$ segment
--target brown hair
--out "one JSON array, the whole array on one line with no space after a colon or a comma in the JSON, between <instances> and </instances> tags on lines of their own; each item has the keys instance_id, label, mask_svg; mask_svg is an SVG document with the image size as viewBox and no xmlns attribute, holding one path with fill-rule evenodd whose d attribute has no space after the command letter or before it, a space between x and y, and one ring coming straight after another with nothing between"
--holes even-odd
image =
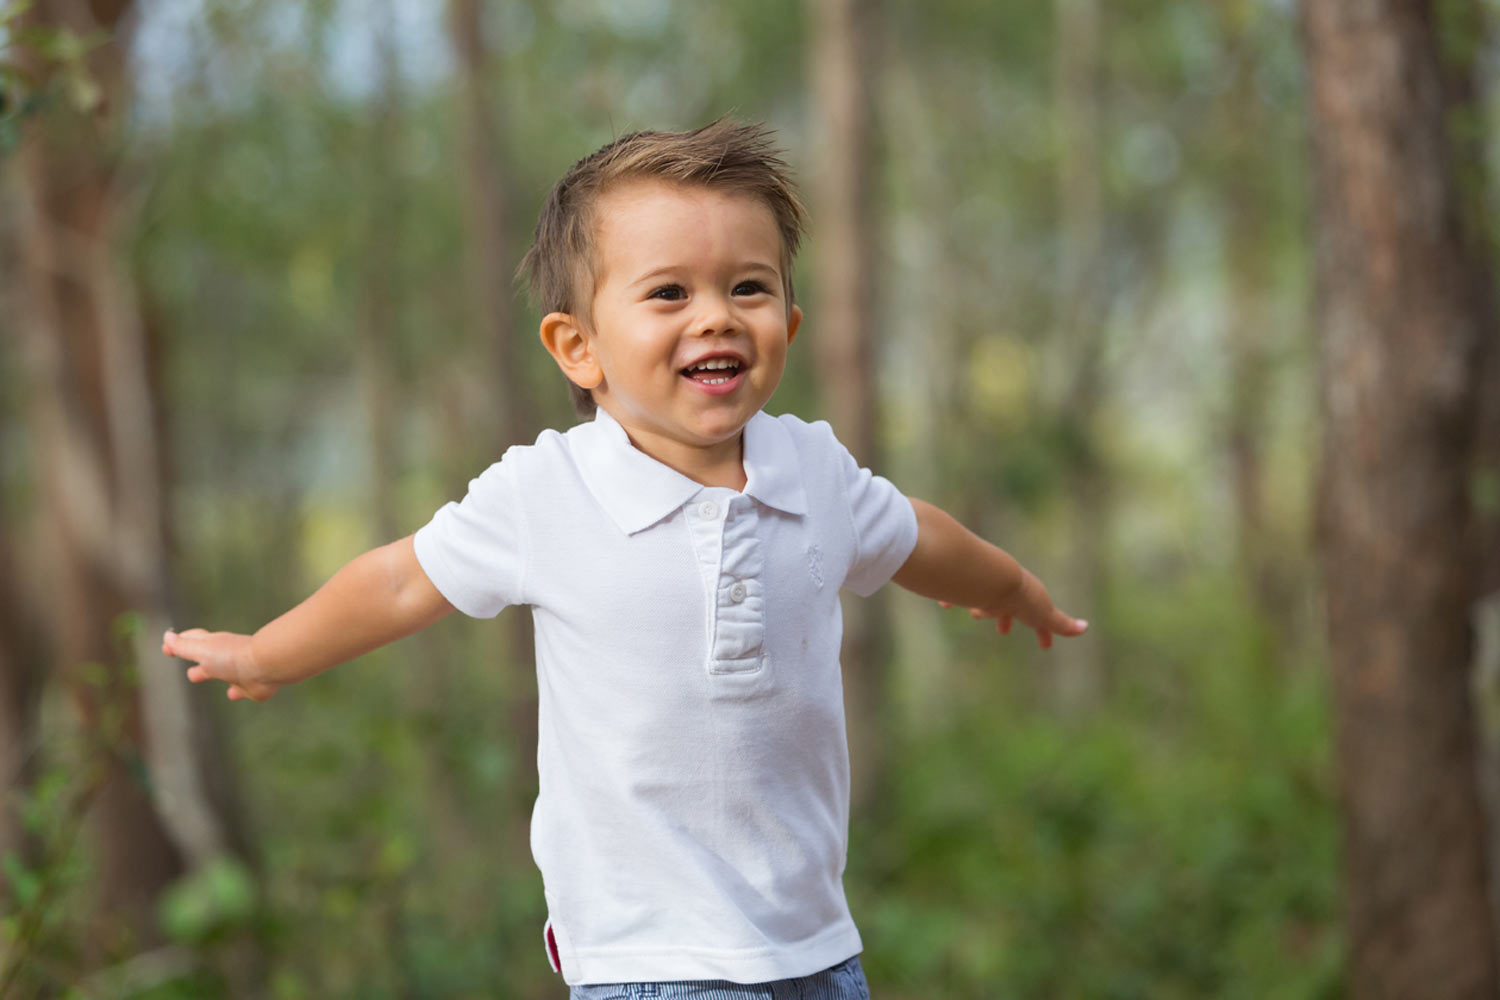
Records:
<instances>
[{"instance_id":1,"label":"brown hair","mask_svg":"<svg viewBox=\"0 0 1500 1000\"><path fill-rule=\"evenodd\" d=\"M562 311L588 321L596 274L593 205L610 185L626 180L653 178L684 185L701 186L757 197L771 209L781 236L783 273L788 310L793 302L791 267L804 231L804 212L790 175L790 168L772 141L772 131L764 124L740 122L724 116L704 126L685 132L640 131L626 134L574 164L553 188L541 210L532 245L521 262L517 275L526 279L534 306L543 314ZM569 382L575 408L581 416L591 416L596 408L590 392Z\"/></svg>"}]
</instances>

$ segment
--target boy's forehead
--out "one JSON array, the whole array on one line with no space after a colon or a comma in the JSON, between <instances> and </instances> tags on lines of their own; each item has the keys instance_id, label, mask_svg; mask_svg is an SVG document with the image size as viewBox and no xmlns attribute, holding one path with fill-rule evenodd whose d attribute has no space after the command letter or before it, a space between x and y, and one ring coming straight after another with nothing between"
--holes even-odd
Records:
<instances>
[{"instance_id":1,"label":"boy's forehead","mask_svg":"<svg viewBox=\"0 0 1500 1000\"><path fill-rule=\"evenodd\" d=\"M779 267L781 252L781 234L771 207L763 200L749 193L697 185L683 185L652 178L620 181L600 193L596 202L595 229L602 252L635 256L649 252L688 251L686 244L703 244L716 241L732 243L731 249L774 253L772 264Z\"/></svg>"}]
</instances>

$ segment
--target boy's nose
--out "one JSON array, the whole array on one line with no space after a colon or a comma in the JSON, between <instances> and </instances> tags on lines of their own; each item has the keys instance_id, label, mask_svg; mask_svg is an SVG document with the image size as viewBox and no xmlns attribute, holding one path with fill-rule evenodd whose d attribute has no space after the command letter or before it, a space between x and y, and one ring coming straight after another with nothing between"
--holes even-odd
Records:
<instances>
[{"instance_id":1,"label":"boy's nose","mask_svg":"<svg viewBox=\"0 0 1500 1000\"><path fill-rule=\"evenodd\" d=\"M696 332L700 335L708 335L733 331L737 329L733 308L729 302L720 296L710 296L703 300L704 306L695 322Z\"/></svg>"}]
</instances>

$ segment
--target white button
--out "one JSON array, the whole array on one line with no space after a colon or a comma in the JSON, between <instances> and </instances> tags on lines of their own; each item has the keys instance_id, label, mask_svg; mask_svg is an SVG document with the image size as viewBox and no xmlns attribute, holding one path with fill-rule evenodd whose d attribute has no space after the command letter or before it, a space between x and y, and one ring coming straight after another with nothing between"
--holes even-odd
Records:
<instances>
[{"instance_id":1,"label":"white button","mask_svg":"<svg viewBox=\"0 0 1500 1000\"><path fill-rule=\"evenodd\" d=\"M705 520L712 520L717 517L718 507L713 501L704 501L699 505L698 510L700 517Z\"/></svg>"},{"instance_id":2,"label":"white button","mask_svg":"<svg viewBox=\"0 0 1500 1000\"><path fill-rule=\"evenodd\" d=\"M729 594L731 601L737 604L743 602L747 595L747 589L743 582L736 582L730 589Z\"/></svg>"}]
</instances>

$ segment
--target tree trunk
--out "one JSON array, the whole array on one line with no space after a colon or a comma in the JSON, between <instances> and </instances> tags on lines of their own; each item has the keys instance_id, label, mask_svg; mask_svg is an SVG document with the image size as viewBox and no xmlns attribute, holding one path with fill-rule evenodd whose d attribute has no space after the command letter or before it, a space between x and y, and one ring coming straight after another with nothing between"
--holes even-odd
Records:
<instances>
[{"instance_id":1,"label":"tree trunk","mask_svg":"<svg viewBox=\"0 0 1500 1000\"><path fill-rule=\"evenodd\" d=\"M902 373L884 402L900 414L902 446L894 447L888 457L895 481L908 493L951 508L953 490L943 487L946 431L957 417L961 360L973 352L961 335L974 332L963 319L961 267L950 244L927 221L952 212L950 168L940 136L948 123L931 115L932 96L918 68L923 58L908 46L891 46L883 64L878 99L882 112L882 130L890 147L907 151L887 164L894 214L887 224L896 232L922 234L904 241L903 251L892 259L881 309L892 331L890 365ZM941 618L946 613L934 602L897 591L890 597L892 652L888 691L902 712L900 732L918 734L945 726L955 709L955 662Z\"/></svg>"},{"instance_id":2,"label":"tree trunk","mask_svg":"<svg viewBox=\"0 0 1500 1000\"><path fill-rule=\"evenodd\" d=\"M1478 159L1466 159L1448 129L1479 113L1472 77L1478 6L1382 0L1361 3L1309 0L1302 8L1316 169L1316 315L1322 350L1320 378L1324 429L1318 533L1324 576L1337 734L1337 769L1342 811L1350 996L1357 998L1493 998L1499 993L1493 916L1486 895L1485 839L1475 771L1474 714L1468 685L1473 643L1467 615L1476 596L1475 516L1468 489L1477 429L1481 344L1496 337L1487 248L1461 184ZM1470 23L1439 25L1439 12Z\"/></svg>"},{"instance_id":3,"label":"tree trunk","mask_svg":"<svg viewBox=\"0 0 1500 1000\"><path fill-rule=\"evenodd\" d=\"M1102 268L1104 194L1100 168L1102 34L1099 0L1057 0L1055 46L1056 103L1060 142L1058 170L1058 216L1060 220L1060 274L1055 305L1056 340L1066 373L1058 417L1073 429L1074 452L1067 461L1064 492L1072 526L1062 578L1054 591L1061 605L1081 615L1091 614L1102 591L1101 569L1108 540L1106 478L1093 441L1093 428L1102 390L1102 326L1105 310ZM1058 645L1046 674L1055 707L1066 716L1077 716L1097 708L1105 698L1108 681L1100 638L1093 635Z\"/></svg>"},{"instance_id":4,"label":"tree trunk","mask_svg":"<svg viewBox=\"0 0 1500 1000\"><path fill-rule=\"evenodd\" d=\"M121 919L140 945L158 942L151 905L155 894L182 871L182 859L170 843L145 790L131 775L126 762L142 757L141 705L135 691L117 682L106 687L88 684L79 668L88 662L121 667L111 625L132 606L119 578L112 524L116 516L110 470L106 464L107 431L102 425L102 362L97 302L88 294L93 279L76 256L57 246L63 216L81 243L94 239L98 232L76 228L94 220L68 218L68 209L87 203L92 213L113 209L106 183L80 153L60 151L34 128L17 153L15 189L23 204L20 236L25 309L21 324L28 371L27 423L32 435L38 483L37 529L32 535L47 573L38 583L56 677L66 685L87 734L102 736L108 712L124 712L117 730L106 735L114 743L110 776L97 797L92 826L101 871L98 906L101 919ZM63 169L73 172L69 204L58 205L50 185ZM63 274L64 260L80 264L73 274Z\"/></svg>"},{"instance_id":5,"label":"tree trunk","mask_svg":"<svg viewBox=\"0 0 1500 1000\"><path fill-rule=\"evenodd\" d=\"M393 541L398 532L392 496L399 465L395 433L397 393L393 387L397 336L397 308L400 296L397 254L402 243L398 180L392 177L391 163L399 161L400 133L399 70L390 9L383 5L377 8L380 24L375 58L379 76L379 91L372 110L373 124L364 210L364 271L358 309L356 353L360 387L364 406L369 474L367 489L371 542L378 545Z\"/></svg>"},{"instance_id":6,"label":"tree trunk","mask_svg":"<svg viewBox=\"0 0 1500 1000\"><path fill-rule=\"evenodd\" d=\"M209 794L231 786L222 774L206 780L202 762L223 757L203 749L217 737L195 709L179 666L158 654L158 637L170 622L159 410L155 396L155 355L134 295L134 283L119 257L122 237L132 224L133 187L117 139L128 89L123 56L128 40L127 3L39 3L25 22L41 32L110 33L112 38L81 62L102 98L95 108L72 108L54 99L48 112L27 122L20 148L7 168L7 191L17 207L19 338L28 379L25 407L37 481L36 530L26 535L41 571L32 585L56 678L66 684L86 734L108 761L108 776L94 798L90 819L99 877L86 961L119 947L144 947L161 941L154 908L159 891L184 870L226 850L233 842L223 815L228 799ZM20 56L36 80L55 70L25 50ZM107 683L89 681L88 663L105 667ZM23 696L12 707L34 704Z\"/></svg>"},{"instance_id":7,"label":"tree trunk","mask_svg":"<svg viewBox=\"0 0 1500 1000\"><path fill-rule=\"evenodd\" d=\"M449 25L459 71L459 162L465 206L466 272L469 328L478 334L476 340L485 345L491 360L495 458L511 445L528 443L535 435L526 378L511 310L511 280L517 258L508 231L510 208L504 182L507 175L495 108L487 88L490 74L484 22L479 0L451 0ZM536 790L537 702L532 621L523 608L508 613L503 624L509 664L516 677L510 687L507 719L516 766L512 772L511 801L515 821L511 838L513 851L520 857L529 856L529 815Z\"/></svg>"},{"instance_id":8,"label":"tree trunk","mask_svg":"<svg viewBox=\"0 0 1500 1000\"><path fill-rule=\"evenodd\" d=\"M46 672L41 610L32 594L18 583L34 577L30 567L24 565L9 533L0 532L0 785L13 790L30 789L37 775L36 744L39 700ZM38 858L38 846L25 828L19 802L9 795L0 804L0 857L11 852L28 864ZM8 881L0 892L9 892Z\"/></svg>"},{"instance_id":9,"label":"tree trunk","mask_svg":"<svg viewBox=\"0 0 1500 1000\"><path fill-rule=\"evenodd\" d=\"M812 248L817 297L815 347L819 389L829 420L842 442L862 465L873 466L877 461L876 340L869 278L875 267L873 214L870 196L872 147L869 67L873 16L864 0L810 0L809 51L813 104L814 210L819 222ZM870 802L886 768L886 727L882 725L886 683L881 662L883 643L879 595L867 601L845 600L842 656L852 771L852 801L857 811Z\"/></svg>"},{"instance_id":10,"label":"tree trunk","mask_svg":"<svg viewBox=\"0 0 1500 1000\"><path fill-rule=\"evenodd\" d=\"M1233 190L1226 192L1225 248L1228 285L1225 338L1230 369L1229 404L1225 433L1235 519L1237 562L1246 593L1268 640L1256 652L1268 668L1275 653L1270 637L1281 640L1298 633L1290 582L1267 525L1264 469L1267 393L1271 376L1271 333L1266 305L1271 288L1270 268L1275 257L1268 225L1273 213L1262 147L1266 124L1255 85L1256 55L1250 21L1255 16L1249 6L1223 5L1219 15L1234 73L1223 106L1225 156Z\"/></svg>"}]
</instances>

